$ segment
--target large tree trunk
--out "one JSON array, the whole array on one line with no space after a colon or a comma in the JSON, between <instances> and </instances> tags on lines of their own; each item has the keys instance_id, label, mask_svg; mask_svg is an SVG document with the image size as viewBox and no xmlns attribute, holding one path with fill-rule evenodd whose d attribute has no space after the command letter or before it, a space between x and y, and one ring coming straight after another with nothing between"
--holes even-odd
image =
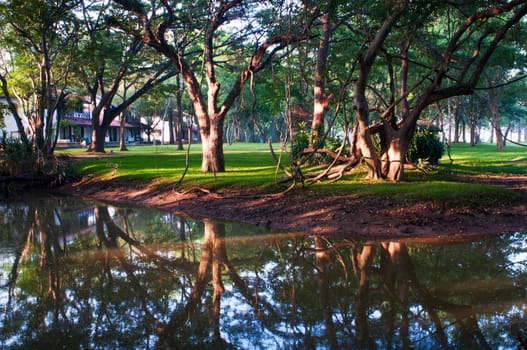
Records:
<instances>
[{"instance_id":1,"label":"large tree trunk","mask_svg":"<svg viewBox=\"0 0 527 350\"><path fill-rule=\"evenodd\" d=\"M200 126L200 132L202 143L202 163L201 172L221 172L225 171L224 155L223 150L223 121L216 119L211 119L208 129Z\"/></svg>"},{"instance_id":2,"label":"large tree trunk","mask_svg":"<svg viewBox=\"0 0 527 350\"><path fill-rule=\"evenodd\" d=\"M175 132L177 147L178 150L183 150L183 128L182 130L183 123L181 114L181 110L176 110L175 128ZM188 142L190 142L191 141L192 133L190 129L191 127L189 124L189 131L188 129L189 138Z\"/></svg>"},{"instance_id":3,"label":"large tree trunk","mask_svg":"<svg viewBox=\"0 0 527 350\"><path fill-rule=\"evenodd\" d=\"M174 131L175 127L174 118L173 108L171 106L167 112L168 113L168 117L169 137L169 144L171 144L171 145L175 144L175 135Z\"/></svg>"},{"instance_id":4,"label":"large tree trunk","mask_svg":"<svg viewBox=\"0 0 527 350\"><path fill-rule=\"evenodd\" d=\"M312 124L311 129L311 147L317 147L316 142L324 132L324 119L329 100L329 98L325 93L325 82L327 71L327 61L329 53L329 46L331 26L330 16L327 12L321 16L322 28L322 32L319 39L319 43L314 80L314 107Z\"/></svg>"},{"instance_id":5,"label":"large tree trunk","mask_svg":"<svg viewBox=\"0 0 527 350\"><path fill-rule=\"evenodd\" d=\"M494 135L496 138L496 146L497 150L503 150L505 145L504 135L501 130L500 121L499 105L501 98L503 94L503 87L490 87L496 84L500 82L504 79L504 72L499 70L494 70L492 77L487 82L487 84L490 88L487 90L486 99L487 105L489 109L491 116L491 124ZM492 137L490 142L493 142Z\"/></svg>"},{"instance_id":6,"label":"large tree trunk","mask_svg":"<svg viewBox=\"0 0 527 350\"><path fill-rule=\"evenodd\" d=\"M505 139L500 127L499 122L500 124L499 118L500 117L493 114L493 126L495 137L496 145L496 149L500 151L504 149L505 147Z\"/></svg>"},{"instance_id":7,"label":"large tree trunk","mask_svg":"<svg viewBox=\"0 0 527 350\"><path fill-rule=\"evenodd\" d=\"M111 122L114 120L117 114L117 111L106 108L103 112L103 121L99 124L99 118L93 118L93 112L92 115L92 142L89 150L101 153L105 153L105 139L110 127Z\"/></svg>"},{"instance_id":8,"label":"large tree trunk","mask_svg":"<svg viewBox=\"0 0 527 350\"><path fill-rule=\"evenodd\" d=\"M385 139L385 148L383 156L382 172L382 176L388 180L393 181L400 181L404 179L404 169L408 147L414 131L415 127L409 119L407 123L398 129L394 129L390 126L385 125L384 133Z\"/></svg>"},{"instance_id":9,"label":"large tree trunk","mask_svg":"<svg viewBox=\"0 0 527 350\"><path fill-rule=\"evenodd\" d=\"M91 141L88 151L104 153L105 152L104 147L105 140L106 130L103 130L100 121L100 115L102 112L102 106L98 105L96 101L95 94L91 99Z\"/></svg>"},{"instance_id":10,"label":"large tree trunk","mask_svg":"<svg viewBox=\"0 0 527 350\"><path fill-rule=\"evenodd\" d=\"M122 112L120 116L120 151L127 151L125 132L126 121L125 112Z\"/></svg>"},{"instance_id":11,"label":"large tree trunk","mask_svg":"<svg viewBox=\"0 0 527 350\"><path fill-rule=\"evenodd\" d=\"M177 75L176 78L177 91L176 92L176 104L175 127L175 134L177 146L177 150L183 150L183 132L182 127L183 123L182 100L183 87L182 87L180 79L180 75ZM189 133L189 139L188 141L190 144L191 140L192 132Z\"/></svg>"},{"instance_id":12,"label":"large tree trunk","mask_svg":"<svg viewBox=\"0 0 527 350\"><path fill-rule=\"evenodd\" d=\"M499 115L498 104L496 103L492 103L491 105L490 103L492 118L492 122L493 130L495 134L496 144L496 149L499 150L503 150L505 146L505 139L500 127L500 120Z\"/></svg>"},{"instance_id":13,"label":"large tree trunk","mask_svg":"<svg viewBox=\"0 0 527 350\"><path fill-rule=\"evenodd\" d=\"M405 135L397 135L390 140L388 144L387 153L388 158L389 162L388 173L384 174L387 179L393 181L399 181L403 180L404 176L404 171L405 159L408 147L410 137L408 137ZM400 131L396 134L402 134Z\"/></svg>"},{"instance_id":14,"label":"large tree trunk","mask_svg":"<svg viewBox=\"0 0 527 350\"><path fill-rule=\"evenodd\" d=\"M92 125L92 132L91 143L88 149L88 151L103 153L105 152L105 137L107 132L107 128L106 128L101 125L97 125L97 126Z\"/></svg>"},{"instance_id":15,"label":"large tree trunk","mask_svg":"<svg viewBox=\"0 0 527 350\"><path fill-rule=\"evenodd\" d=\"M371 138L371 134L368 128L363 133L362 130L359 134L358 145L360 149L365 162L368 168L368 173L367 178L374 180L381 178L381 163L375 151Z\"/></svg>"},{"instance_id":16,"label":"large tree trunk","mask_svg":"<svg viewBox=\"0 0 527 350\"><path fill-rule=\"evenodd\" d=\"M35 119L34 128L34 141L33 141L35 149L40 150L42 150L44 146L43 125L42 117L40 116L38 110L35 114L34 121Z\"/></svg>"},{"instance_id":17,"label":"large tree trunk","mask_svg":"<svg viewBox=\"0 0 527 350\"><path fill-rule=\"evenodd\" d=\"M368 168L368 172L367 179L377 179L381 178L381 163L373 145L371 131L368 124L369 119L368 116L369 113L367 100L363 94L357 94L354 98L354 106L359 124L359 132L357 141L357 145Z\"/></svg>"},{"instance_id":18,"label":"large tree trunk","mask_svg":"<svg viewBox=\"0 0 527 350\"><path fill-rule=\"evenodd\" d=\"M369 108L366 91L369 79L369 74L379 51L383 44L391 29L404 10L404 5L400 7L396 5L392 14L388 16L377 33L366 53L360 60L359 74L354 89L353 106L359 126L358 142L357 144L368 167L368 178L373 179L379 179L381 176L381 163L379 157L376 153L371 137L371 131L369 125Z\"/></svg>"},{"instance_id":19,"label":"large tree trunk","mask_svg":"<svg viewBox=\"0 0 527 350\"><path fill-rule=\"evenodd\" d=\"M461 110L459 105L459 101L456 99L452 99L448 100L453 102L454 125L454 136L453 143L459 143L460 139L460 135L461 115Z\"/></svg>"},{"instance_id":20,"label":"large tree trunk","mask_svg":"<svg viewBox=\"0 0 527 350\"><path fill-rule=\"evenodd\" d=\"M474 122L470 121L470 144L471 146L475 146L477 142L476 137L476 126Z\"/></svg>"},{"instance_id":21,"label":"large tree trunk","mask_svg":"<svg viewBox=\"0 0 527 350\"><path fill-rule=\"evenodd\" d=\"M92 151L100 153L104 153L105 151L105 146L106 128L103 128L103 126L99 126L95 129L95 133L92 132L92 144L93 148Z\"/></svg>"}]
</instances>

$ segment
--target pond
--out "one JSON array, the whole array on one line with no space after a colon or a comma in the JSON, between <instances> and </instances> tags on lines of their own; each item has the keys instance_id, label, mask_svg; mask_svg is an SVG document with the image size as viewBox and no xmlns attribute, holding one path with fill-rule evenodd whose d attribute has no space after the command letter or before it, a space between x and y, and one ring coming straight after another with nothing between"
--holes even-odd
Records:
<instances>
[{"instance_id":1,"label":"pond","mask_svg":"<svg viewBox=\"0 0 527 350\"><path fill-rule=\"evenodd\" d=\"M391 241L362 241L319 236L282 234L247 225L209 220L197 221L154 210L138 208L121 208L73 198L45 197L0 202L0 299L0 349L178 349L201 348L257 349L516 349L520 343L518 337L527 338L527 242L525 233L472 238L446 237Z\"/></svg>"}]
</instances>

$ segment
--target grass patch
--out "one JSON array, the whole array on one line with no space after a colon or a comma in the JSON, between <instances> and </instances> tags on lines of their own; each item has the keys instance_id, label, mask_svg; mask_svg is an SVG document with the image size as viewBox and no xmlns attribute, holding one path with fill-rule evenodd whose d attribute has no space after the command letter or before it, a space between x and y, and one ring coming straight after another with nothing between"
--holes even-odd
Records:
<instances>
[{"instance_id":1,"label":"grass patch","mask_svg":"<svg viewBox=\"0 0 527 350\"><path fill-rule=\"evenodd\" d=\"M480 175L480 174L487 175L495 174L499 175L514 174L526 174L527 170L527 147L515 145L507 145L503 151L497 151L495 144L479 144L475 146L471 146L467 144L454 144L451 149L452 163L446 155L441 159L440 164L446 168L461 174Z\"/></svg>"},{"instance_id":2,"label":"grass patch","mask_svg":"<svg viewBox=\"0 0 527 350\"><path fill-rule=\"evenodd\" d=\"M113 148L106 149L108 153L81 161L76 165L82 174L90 174L103 180L121 180L126 179L160 183L174 183L179 180L183 173L186 165L186 151L177 150L176 145L146 146L131 146L127 152L121 152ZM228 188L265 187L275 183L274 179L276 166L266 144L258 144L238 143L230 146L225 144L225 152L226 172L213 174L201 172L201 145L194 145L191 149L189 156L189 168L184 181L184 186L199 186L211 189L224 187ZM76 149L71 150L67 149L57 152L74 155L83 155L82 150Z\"/></svg>"},{"instance_id":3,"label":"grass patch","mask_svg":"<svg viewBox=\"0 0 527 350\"><path fill-rule=\"evenodd\" d=\"M521 194L488 184L476 183L467 183L459 181L459 177L468 176L527 174L527 149L519 146L507 146L505 151L498 152L493 145L485 144L472 147L460 144L451 146L452 164L446 156L427 175L417 170L407 171L405 181L398 183L383 181L365 181L366 170L363 166L355 169L341 180L335 183L324 181L310 187L310 191L314 191L322 196L329 195L353 194L361 196L380 196L405 199L411 201L432 201L444 206L457 205L480 206L518 202L526 199ZM276 184L276 177L282 178L283 174L276 170L276 166L266 144L235 143L224 147L225 154L226 172L214 174L201 173L201 145L193 145L190 152L189 169L181 189L197 186L211 190L225 190L234 189L245 190L249 192L278 191L284 188ZM109 153L84 160L76 164L81 174L89 174L102 180L131 180L143 183L170 184L179 180L185 168L185 151L178 151L174 145L161 145L157 146L131 146L127 152L121 152L116 149L108 149ZM60 153L78 153L84 150L61 150Z\"/></svg>"}]
</instances>

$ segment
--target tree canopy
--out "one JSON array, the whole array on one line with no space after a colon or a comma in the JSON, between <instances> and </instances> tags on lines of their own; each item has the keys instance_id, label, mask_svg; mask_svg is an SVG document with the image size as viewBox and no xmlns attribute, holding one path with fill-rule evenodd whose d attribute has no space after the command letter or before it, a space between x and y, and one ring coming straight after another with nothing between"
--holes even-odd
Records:
<instances>
[{"instance_id":1,"label":"tree canopy","mask_svg":"<svg viewBox=\"0 0 527 350\"><path fill-rule=\"evenodd\" d=\"M509 95L492 95L491 84L508 85L511 80L519 82L525 73L525 41L522 35L527 0L458 2L394 0L380 3L363 1L286 2L282 1L133 1L125 0L91 1L38 1L29 3L12 0L2 2L1 21L5 46L2 51L3 67L0 77L4 96L17 121L22 139L30 137L37 148L52 151L54 129L60 119L58 107L69 92L89 97L92 114L92 150L104 152L104 138L111 122L138 99L176 74L180 76L193 115L199 124L203 172L224 172L223 142L239 139L240 127L251 133L245 138L265 140L276 137L286 144L306 124L310 140L303 154L323 153L332 155L341 166L326 170L321 176L342 173L363 161L368 165L370 178L402 179L409 144L420 120L433 116L431 122L440 127L436 116L444 111L439 102L476 92L504 118L492 117L496 135L507 136L499 121L509 121L506 126L521 129L524 116L520 89L507 89ZM455 128L471 121L467 99L457 99L456 106ZM342 148L327 150L328 139L341 134ZM301 171L294 171L291 178L303 177ZM173 90L174 100L181 90L179 86ZM22 116L14 104L24 106ZM297 168L303 164L293 162Z\"/></svg>"}]
</instances>

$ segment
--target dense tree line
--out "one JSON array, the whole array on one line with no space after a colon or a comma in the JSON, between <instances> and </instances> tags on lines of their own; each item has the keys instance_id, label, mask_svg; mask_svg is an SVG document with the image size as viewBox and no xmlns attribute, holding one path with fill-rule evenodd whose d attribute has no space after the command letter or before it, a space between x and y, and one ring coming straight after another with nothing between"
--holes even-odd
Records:
<instances>
[{"instance_id":1,"label":"dense tree line","mask_svg":"<svg viewBox=\"0 0 527 350\"><path fill-rule=\"evenodd\" d=\"M127 1L48 0L34 1L9 0L0 2L0 22L2 43L0 81L7 104L17 123L22 141L45 154L53 154L58 123L64 113L65 102L72 96L86 96L91 106L92 126L91 150L103 152L105 136L112 121L147 95L162 90L164 100L177 101L175 111L187 110L197 120L202 148L202 172L224 172L223 142L241 138L240 129L248 130L246 139L292 141L300 125L306 125L309 141L301 161L292 161L296 169L290 176L297 178L304 160L316 153L329 155L332 165L340 165L319 175L326 176L347 170L362 162L367 163L370 179L385 178L395 181L403 179L407 152L421 119L442 127L442 115L454 116L452 141L459 141L465 126L469 126L470 142L477 143L477 129L487 115L500 148L512 127L518 128L520 137L525 118L525 104L521 89L525 67L524 17L527 12L527 1L413 1L397 0L381 2L331 0L322 2L306 1ZM328 151L328 141L341 131L340 146Z\"/></svg>"}]
</instances>

